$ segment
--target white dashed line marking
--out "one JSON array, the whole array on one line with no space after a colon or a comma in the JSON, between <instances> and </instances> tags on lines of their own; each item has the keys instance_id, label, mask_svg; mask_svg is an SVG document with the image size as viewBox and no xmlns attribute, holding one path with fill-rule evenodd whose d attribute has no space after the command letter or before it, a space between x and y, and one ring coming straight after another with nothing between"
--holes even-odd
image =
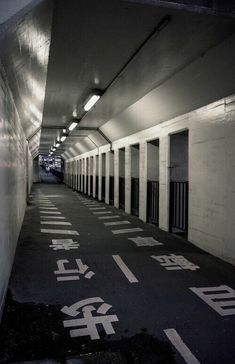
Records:
<instances>
[{"instance_id":1,"label":"white dashed line marking","mask_svg":"<svg viewBox=\"0 0 235 364\"><path fill-rule=\"evenodd\" d=\"M41 216L41 218L50 219L67 219L65 217L59 216L49 216L45 215L47 216Z\"/></svg>"},{"instance_id":2,"label":"white dashed line marking","mask_svg":"<svg viewBox=\"0 0 235 364\"><path fill-rule=\"evenodd\" d=\"M94 215L99 215L106 214L110 214L113 212L111 211L103 211L99 212L93 212Z\"/></svg>"},{"instance_id":3,"label":"white dashed line marking","mask_svg":"<svg viewBox=\"0 0 235 364\"><path fill-rule=\"evenodd\" d=\"M76 231L68 230L64 230L48 229L41 229L41 232L44 233L59 234L75 235L79 235L80 234Z\"/></svg>"},{"instance_id":4,"label":"white dashed line marking","mask_svg":"<svg viewBox=\"0 0 235 364\"><path fill-rule=\"evenodd\" d=\"M44 206L46 207L40 207L40 209L51 210L58 210L58 208L54 207L48 207Z\"/></svg>"},{"instance_id":5,"label":"white dashed line marking","mask_svg":"<svg viewBox=\"0 0 235 364\"><path fill-rule=\"evenodd\" d=\"M101 216L97 218L99 219L113 219L120 218L120 216L118 215L114 215L110 216Z\"/></svg>"},{"instance_id":6,"label":"white dashed line marking","mask_svg":"<svg viewBox=\"0 0 235 364\"><path fill-rule=\"evenodd\" d=\"M127 266L119 255L112 255L113 258L116 263L121 270L124 274L130 283L138 283L138 281L137 279Z\"/></svg>"},{"instance_id":7,"label":"white dashed line marking","mask_svg":"<svg viewBox=\"0 0 235 364\"><path fill-rule=\"evenodd\" d=\"M89 210L104 210L107 208L103 207L93 207L89 208Z\"/></svg>"},{"instance_id":8,"label":"white dashed line marking","mask_svg":"<svg viewBox=\"0 0 235 364\"><path fill-rule=\"evenodd\" d=\"M52 211L42 211L41 209L40 214L52 214L53 213L54 214L61 215L61 212L56 211L50 212Z\"/></svg>"},{"instance_id":9,"label":"white dashed line marking","mask_svg":"<svg viewBox=\"0 0 235 364\"><path fill-rule=\"evenodd\" d=\"M65 225L69 226L73 225L69 222L57 221L43 221L39 223L42 223L40 224L55 225Z\"/></svg>"},{"instance_id":10,"label":"white dashed line marking","mask_svg":"<svg viewBox=\"0 0 235 364\"><path fill-rule=\"evenodd\" d=\"M167 329L163 331L176 349L181 355L187 364L201 364L185 344L175 329L171 328L172 329Z\"/></svg>"},{"instance_id":11,"label":"white dashed line marking","mask_svg":"<svg viewBox=\"0 0 235 364\"><path fill-rule=\"evenodd\" d=\"M106 226L111 226L118 225L122 225L131 224L129 223L131 222L127 221L123 220L125 221L121 221L107 222L103 224Z\"/></svg>"},{"instance_id":12,"label":"white dashed line marking","mask_svg":"<svg viewBox=\"0 0 235 364\"><path fill-rule=\"evenodd\" d=\"M129 228L131 229L127 229L111 230L111 231L114 235L119 234L130 233L143 231L143 229L139 228Z\"/></svg>"}]
</instances>

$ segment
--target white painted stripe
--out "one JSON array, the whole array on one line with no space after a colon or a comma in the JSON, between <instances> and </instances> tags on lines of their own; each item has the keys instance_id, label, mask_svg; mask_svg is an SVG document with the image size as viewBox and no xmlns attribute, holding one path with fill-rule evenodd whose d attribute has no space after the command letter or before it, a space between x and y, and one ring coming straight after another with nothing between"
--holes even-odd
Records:
<instances>
[{"instance_id":1,"label":"white painted stripe","mask_svg":"<svg viewBox=\"0 0 235 364\"><path fill-rule=\"evenodd\" d=\"M58 208L54 207L48 207L44 206L46 207L40 207L40 209L51 210L58 210Z\"/></svg>"},{"instance_id":2,"label":"white painted stripe","mask_svg":"<svg viewBox=\"0 0 235 364\"><path fill-rule=\"evenodd\" d=\"M111 230L113 234L121 234L126 233L139 232L144 230L140 228L131 228L129 229L125 229L115 230Z\"/></svg>"},{"instance_id":3,"label":"white painted stripe","mask_svg":"<svg viewBox=\"0 0 235 364\"><path fill-rule=\"evenodd\" d=\"M94 215L99 215L106 214L110 214L113 212L111 211L103 211L99 212L93 212Z\"/></svg>"},{"instance_id":4,"label":"white painted stripe","mask_svg":"<svg viewBox=\"0 0 235 364\"><path fill-rule=\"evenodd\" d=\"M39 204L39 207L42 208L46 208L47 209L49 207L55 207L55 205L49 205L43 204Z\"/></svg>"},{"instance_id":5,"label":"white painted stripe","mask_svg":"<svg viewBox=\"0 0 235 364\"><path fill-rule=\"evenodd\" d=\"M42 205L55 205L51 202L44 202L40 201L39 204Z\"/></svg>"},{"instance_id":6,"label":"white painted stripe","mask_svg":"<svg viewBox=\"0 0 235 364\"><path fill-rule=\"evenodd\" d=\"M57 197L65 197L62 195L45 195L44 194L45 198L49 198L54 197L52 198Z\"/></svg>"},{"instance_id":7,"label":"white painted stripe","mask_svg":"<svg viewBox=\"0 0 235 364\"><path fill-rule=\"evenodd\" d=\"M62 277L57 277L57 281L64 281L79 280L80 279L79 276L64 276Z\"/></svg>"},{"instance_id":8,"label":"white painted stripe","mask_svg":"<svg viewBox=\"0 0 235 364\"><path fill-rule=\"evenodd\" d=\"M100 206L100 204L94 203L92 204L87 204L84 206L89 207L93 207L98 206L96 207Z\"/></svg>"},{"instance_id":9,"label":"white painted stripe","mask_svg":"<svg viewBox=\"0 0 235 364\"><path fill-rule=\"evenodd\" d=\"M167 329L163 331L176 349L181 355L187 364L201 364L185 344L175 329L171 328L172 329Z\"/></svg>"},{"instance_id":10,"label":"white painted stripe","mask_svg":"<svg viewBox=\"0 0 235 364\"><path fill-rule=\"evenodd\" d=\"M136 277L134 275L126 265L123 261L121 257L118 255L112 255L112 256L114 260L126 277L129 281L131 283L138 283L138 281Z\"/></svg>"},{"instance_id":11,"label":"white painted stripe","mask_svg":"<svg viewBox=\"0 0 235 364\"><path fill-rule=\"evenodd\" d=\"M40 210L40 214L52 214L53 213L54 214L61 215L61 212L56 211L50 212L52 211L44 211Z\"/></svg>"},{"instance_id":12,"label":"white painted stripe","mask_svg":"<svg viewBox=\"0 0 235 364\"><path fill-rule=\"evenodd\" d=\"M92 207L88 209L92 210L104 210L107 208L103 207Z\"/></svg>"},{"instance_id":13,"label":"white painted stripe","mask_svg":"<svg viewBox=\"0 0 235 364\"><path fill-rule=\"evenodd\" d=\"M39 222L42 224L55 225L65 225L69 226L73 225L69 222L57 221L43 221Z\"/></svg>"},{"instance_id":14,"label":"white painted stripe","mask_svg":"<svg viewBox=\"0 0 235 364\"><path fill-rule=\"evenodd\" d=\"M67 218L60 216L49 216L47 215L43 216L42 214L41 218L50 219L61 219L65 220Z\"/></svg>"},{"instance_id":15,"label":"white painted stripe","mask_svg":"<svg viewBox=\"0 0 235 364\"><path fill-rule=\"evenodd\" d=\"M121 221L107 222L103 224L106 226L121 225L131 224L129 223L131 222L127 221L123 220L125 221Z\"/></svg>"},{"instance_id":16,"label":"white painted stripe","mask_svg":"<svg viewBox=\"0 0 235 364\"><path fill-rule=\"evenodd\" d=\"M120 216L118 215L114 215L110 216L101 216L97 218L99 219L113 219L120 218Z\"/></svg>"},{"instance_id":17,"label":"white painted stripe","mask_svg":"<svg viewBox=\"0 0 235 364\"><path fill-rule=\"evenodd\" d=\"M41 229L41 232L44 233L59 234L75 235L79 235L80 234L76 231L68 230L64 230L48 229Z\"/></svg>"}]
</instances>

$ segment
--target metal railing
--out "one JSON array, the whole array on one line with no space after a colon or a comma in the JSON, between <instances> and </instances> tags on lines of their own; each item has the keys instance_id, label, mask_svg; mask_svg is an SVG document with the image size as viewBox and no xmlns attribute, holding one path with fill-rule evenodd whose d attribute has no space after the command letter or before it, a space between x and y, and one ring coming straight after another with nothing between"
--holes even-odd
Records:
<instances>
[{"instance_id":1,"label":"metal railing","mask_svg":"<svg viewBox=\"0 0 235 364\"><path fill-rule=\"evenodd\" d=\"M114 176L110 176L109 191L109 201L110 205L114 205Z\"/></svg>"},{"instance_id":2,"label":"metal railing","mask_svg":"<svg viewBox=\"0 0 235 364\"><path fill-rule=\"evenodd\" d=\"M123 177L119 177L119 208L121 209L125 209L125 178Z\"/></svg>"},{"instance_id":3,"label":"metal railing","mask_svg":"<svg viewBox=\"0 0 235 364\"><path fill-rule=\"evenodd\" d=\"M147 221L153 224L158 225L159 221L159 182L157 181L147 181Z\"/></svg>"},{"instance_id":4,"label":"metal railing","mask_svg":"<svg viewBox=\"0 0 235 364\"><path fill-rule=\"evenodd\" d=\"M186 233L187 235L188 225L188 182L170 182L170 228L171 232L179 232Z\"/></svg>"},{"instance_id":5,"label":"metal railing","mask_svg":"<svg viewBox=\"0 0 235 364\"><path fill-rule=\"evenodd\" d=\"M131 211L132 215L137 216L139 216L139 178L132 178L131 181Z\"/></svg>"},{"instance_id":6,"label":"metal railing","mask_svg":"<svg viewBox=\"0 0 235 364\"><path fill-rule=\"evenodd\" d=\"M94 176L90 175L90 195L93 195L93 177Z\"/></svg>"},{"instance_id":7,"label":"metal railing","mask_svg":"<svg viewBox=\"0 0 235 364\"><path fill-rule=\"evenodd\" d=\"M105 184L106 180L105 176L102 176L102 194L101 195L102 201L105 201L105 190L106 182Z\"/></svg>"}]
</instances>

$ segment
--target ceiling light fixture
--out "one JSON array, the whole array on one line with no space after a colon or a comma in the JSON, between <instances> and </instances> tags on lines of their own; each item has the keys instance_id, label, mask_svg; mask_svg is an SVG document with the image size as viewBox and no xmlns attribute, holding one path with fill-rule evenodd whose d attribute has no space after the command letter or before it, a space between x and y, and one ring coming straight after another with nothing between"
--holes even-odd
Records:
<instances>
[{"instance_id":1,"label":"ceiling light fixture","mask_svg":"<svg viewBox=\"0 0 235 364\"><path fill-rule=\"evenodd\" d=\"M92 95L88 100L85 105L84 108L85 111L89 111L96 103L100 98L102 94L101 90L96 89L96 90L93 91Z\"/></svg>"},{"instance_id":2,"label":"ceiling light fixture","mask_svg":"<svg viewBox=\"0 0 235 364\"><path fill-rule=\"evenodd\" d=\"M67 136L65 135L64 134L61 138L61 142L64 142L66 140Z\"/></svg>"},{"instance_id":3,"label":"ceiling light fixture","mask_svg":"<svg viewBox=\"0 0 235 364\"><path fill-rule=\"evenodd\" d=\"M70 126L69 125L69 130L72 131L75 129L78 124L78 122L72 122Z\"/></svg>"},{"instance_id":4,"label":"ceiling light fixture","mask_svg":"<svg viewBox=\"0 0 235 364\"><path fill-rule=\"evenodd\" d=\"M60 142L57 142L56 144L56 148L58 148L60 146Z\"/></svg>"}]
</instances>

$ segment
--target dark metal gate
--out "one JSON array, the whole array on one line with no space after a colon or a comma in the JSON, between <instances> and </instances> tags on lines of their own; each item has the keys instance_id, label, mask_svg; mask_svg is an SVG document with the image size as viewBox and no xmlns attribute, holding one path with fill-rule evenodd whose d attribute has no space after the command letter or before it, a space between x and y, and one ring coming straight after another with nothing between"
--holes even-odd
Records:
<instances>
[{"instance_id":1,"label":"dark metal gate","mask_svg":"<svg viewBox=\"0 0 235 364\"><path fill-rule=\"evenodd\" d=\"M106 178L105 176L102 176L102 193L101 198L102 196L102 201L105 201L105 184L106 180L105 182Z\"/></svg>"},{"instance_id":2,"label":"dark metal gate","mask_svg":"<svg viewBox=\"0 0 235 364\"><path fill-rule=\"evenodd\" d=\"M86 194L88 194L88 175L86 175Z\"/></svg>"},{"instance_id":3,"label":"dark metal gate","mask_svg":"<svg viewBox=\"0 0 235 364\"><path fill-rule=\"evenodd\" d=\"M148 181L147 184L147 221L153 224L158 225L159 221L159 182L157 181Z\"/></svg>"},{"instance_id":4,"label":"dark metal gate","mask_svg":"<svg viewBox=\"0 0 235 364\"><path fill-rule=\"evenodd\" d=\"M121 209L125 209L125 178L123 177L119 177L119 208Z\"/></svg>"},{"instance_id":5,"label":"dark metal gate","mask_svg":"<svg viewBox=\"0 0 235 364\"><path fill-rule=\"evenodd\" d=\"M91 174L90 179L90 195L93 195L93 177Z\"/></svg>"},{"instance_id":6,"label":"dark metal gate","mask_svg":"<svg viewBox=\"0 0 235 364\"><path fill-rule=\"evenodd\" d=\"M188 225L188 182L170 182L170 231L176 233L186 233L187 235Z\"/></svg>"},{"instance_id":7,"label":"dark metal gate","mask_svg":"<svg viewBox=\"0 0 235 364\"><path fill-rule=\"evenodd\" d=\"M131 209L132 215L137 216L139 216L139 179L137 178L132 178L131 181Z\"/></svg>"},{"instance_id":8,"label":"dark metal gate","mask_svg":"<svg viewBox=\"0 0 235 364\"><path fill-rule=\"evenodd\" d=\"M98 200L98 196L99 184L99 179L97 175L96 177L96 187L95 196Z\"/></svg>"},{"instance_id":9,"label":"dark metal gate","mask_svg":"<svg viewBox=\"0 0 235 364\"><path fill-rule=\"evenodd\" d=\"M109 193L109 201L110 205L114 205L114 176L110 176L110 180Z\"/></svg>"}]
</instances>

